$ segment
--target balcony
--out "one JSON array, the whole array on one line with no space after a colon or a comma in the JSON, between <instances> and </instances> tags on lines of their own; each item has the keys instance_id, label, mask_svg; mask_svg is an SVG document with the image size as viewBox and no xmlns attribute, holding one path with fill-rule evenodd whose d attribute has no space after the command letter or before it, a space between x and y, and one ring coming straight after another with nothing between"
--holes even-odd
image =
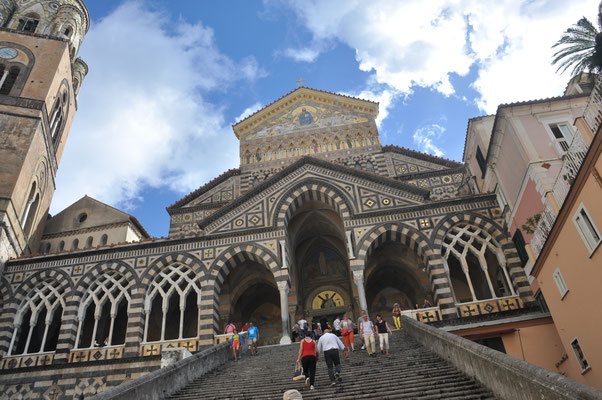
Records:
<instances>
[{"instance_id":1,"label":"balcony","mask_svg":"<svg viewBox=\"0 0 602 400\"><path fill-rule=\"evenodd\" d=\"M588 150L589 146L584 140L580 132L576 132L563 158L562 166L554 184L552 192L558 207L562 206L579 171ZM602 76L598 76L584 112L583 118L591 131L595 136L602 122ZM538 257L556 220L556 212L547 201L530 243L535 258Z\"/></svg>"},{"instance_id":2,"label":"balcony","mask_svg":"<svg viewBox=\"0 0 602 400\"><path fill-rule=\"evenodd\" d=\"M583 116L585 121L594 135L596 134L602 122L602 75L599 75L596 79L594 87L591 94Z\"/></svg>"}]
</instances>

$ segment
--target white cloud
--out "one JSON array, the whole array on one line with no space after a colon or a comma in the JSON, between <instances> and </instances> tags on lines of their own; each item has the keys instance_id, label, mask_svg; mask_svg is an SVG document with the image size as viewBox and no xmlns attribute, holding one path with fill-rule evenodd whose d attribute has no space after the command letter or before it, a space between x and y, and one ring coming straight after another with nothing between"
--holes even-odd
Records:
<instances>
[{"instance_id":1,"label":"white cloud","mask_svg":"<svg viewBox=\"0 0 602 400\"><path fill-rule=\"evenodd\" d=\"M289 48L285 49L282 53L284 56L292 59L298 62L313 62L317 59L321 52L320 50L315 48L309 47L305 47L303 48Z\"/></svg>"},{"instance_id":2,"label":"white cloud","mask_svg":"<svg viewBox=\"0 0 602 400\"><path fill-rule=\"evenodd\" d=\"M253 114L264 107L261 102L257 102L252 105L246 108L235 120L235 122L239 122L251 115Z\"/></svg>"},{"instance_id":3,"label":"white cloud","mask_svg":"<svg viewBox=\"0 0 602 400\"><path fill-rule=\"evenodd\" d=\"M434 143L446 132L446 128L440 124L434 123L424 125L416 130L413 135L414 143L418 146L419 150L425 152L433 154L440 157L444 155L444 152Z\"/></svg>"},{"instance_id":4,"label":"white cloud","mask_svg":"<svg viewBox=\"0 0 602 400\"><path fill-rule=\"evenodd\" d=\"M376 81L404 94L411 94L413 86L431 87L446 96L454 94L455 90L449 79L455 75L465 76L472 65L477 65L478 75L473 87L481 94L476 103L486 112L494 112L499 103L560 95L568 80L568 75L559 76L550 64L552 52L550 48L560 37L562 32L577 21L585 13L592 21L596 21L597 2L593 0L538 0L527 2L520 0L435 0L426 2L421 0L376 0L368 2L360 0L321 1L315 0L284 0L297 14L302 22L313 34L315 42L337 40L355 49L360 70L372 72Z\"/></svg>"},{"instance_id":5,"label":"white cloud","mask_svg":"<svg viewBox=\"0 0 602 400\"><path fill-rule=\"evenodd\" d=\"M252 56L237 63L221 53L215 44L212 30L200 24L191 25L181 21L173 27L161 13L150 11L140 2L127 2L105 18L93 25L85 39L81 56L90 64L90 71L82 86L79 98L79 107L57 178L57 188L52 207L53 214L85 194L116 205L129 206L135 204L143 187L166 187L185 193L227 169L238 165L238 143L221 108L206 101L204 96L208 91L225 89L241 78L251 80L265 75Z\"/></svg>"},{"instance_id":6,"label":"white cloud","mask_svg":"<svg viewBox=\"0 0 602 400\"><path fill-rule=\"evenodd\" d=\"M380 127L383 120L388 116L390 107L393 106L393 100L401 94L396 91L391 89L380 89L380 91L376 88L372 88L364 90L358 92L342 93L341 94L372 101L379 103L379 114L376 120L377 127ZM376 86L375 84L370 86Z\"/></svg>"}]
</instances>

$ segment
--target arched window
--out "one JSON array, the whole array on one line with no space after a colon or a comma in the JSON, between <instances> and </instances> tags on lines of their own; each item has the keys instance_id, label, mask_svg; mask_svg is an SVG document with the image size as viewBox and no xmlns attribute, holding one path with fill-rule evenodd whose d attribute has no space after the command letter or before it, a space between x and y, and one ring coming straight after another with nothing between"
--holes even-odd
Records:
<instances>
[{"instance_id":1,"label":"arched window","mask_svg":"<svg viewBox=\"0 0 602 400\"><path fill-rule=\"evenodd\" d=\"M354 165L355 169L362 170L362 167L360 163L358 162L356 162L355 167Z\"/></svg>"},{"instance_id":2,"label":"arched window","mask_svg":"<svg viewBox=\"0 0 602 400\"><path fill-rule=\"evenodd\" d=\"M374 171L374 167L372 163L369 161L367 161L366 164L366 170L368 171L372 171L372 172Z\"/></svg>"},{"instance_id":3,"label":"arched window","mask_svg":"<svg viewBox=\"0 0 602 400\"><path fill-rule=\"evenodd\" d=\"M199 278L192 269L183 264L175 263L160 271L151 284L144 303L146 319L144 341L148 342L198 337L201 294Z\"/></svg>"},{"instance_id":4,"label":"arched window","mask_svg":"<svg viewBox=\"0 0 602 400\"><path fill-rule=\"evenodd\" d=\"M245 154L245 160L246 164L249 164L251 161L251 156L249 151L247 150Z\"/></svg>"},{"instance_id":5,"label":"arched window","mask_svg":"<svg viewBox=\"0 0 602 400\"><path fill-rule=\"evenodd\" d=\"M269 161L273 160L273 155L272 148L270 147L268 147L267 154L268 161Z\"/></svg>"},{"instance_id":6,"label":"arched window","mask_svg":"<svg viewBox=\"0 0 602 400\"><path fill-rule=\"evenodd\" d=\"M48 280L40 284L30 292L20 305L16 314L14 323L15 329L9 349L9 355L30 354L55 351L57 345L63 311L65 304L59 290L61 285L55 280Z\"/></svg>"},{"instance_id":7,"label":"arched window","mask_svg":"<svg viewBox=\"0 0 602 400\"><path fill-rule=\"evenodd\" d=\"M47 243L42 242L41 244L40 242L39 252L42 254L47 254L50 252L51 244L46 242Z\"/></svg>"},{"instance_id":8,"label":"arched window","mask_svg":"<svg viewBox=\"0 0 602 400\"><path fill-rule=\"evenodd\" d=\"M336 149L339 150L341 149L341 143L338 137L335 137Z\"/></svg>"},{"instance_id":9,"label":"arched window","mask_svg":"<svg viewBox=\"0 0 602 400\"><path fill-rule=\"evenodd\" d=\"M284 151L281 145L278 149L278 157L279 159L283 158L283 155Z\"/></svg>"},{"instance_id":10,"label":"arched window","mask_svg":"<svg viewBox=\"0 0 602 400\"><path fill-rule=\"evenodd\" d=\"M51 114L50 123L50 130L52 139L55 144L59 141L60 137L59 133L61 130L63 123L64 105L62 97L56 99L56 101Z\"/></svg>"},{"instance_id":11,"label":"arched window","mask_svg":"<svg viewBox=\"0 0 602 400\"><path fill-rule=\"evenodd\" d=\"M7 70L5 68L2 72L2 75L0 79L0 94L9 95L20 73L20 68L15 66L14 66Z\"/></svg>"},{"instance_id":12,"label":"arched window","mask_svg":"<svg viewBox=\"0 0 602 400\"><path fill-rule=\"evenodd\" d=\"M36 196L37 185L35 181L32 184L27 201L21 220L21 225L25 233L27 233L33 222L33 218L35 217L35 212L36 212L35 208Z\"/></svg>"},{"instance_id":13,"label":"arched window","mask_svg":"<svg viewBox=\"0 0 602 400\"><path fill-rule=\"evenodd\" d=\"M58 250L59 252L64 250L65 243L64 241L60 241L60 242L57 248L57 252Z\"/></svg>"},{"instance_id":14,"label":"arched window","mask_svg":"<svg viewBox=\"0 0 602 400\"><path fill-rule=\"evenodd\" d=\"M116 271L109 271L93 281L83 298L78 313L78 329L76 339L76 348L83 348L96 347L100 345L120 345L125 343L129 306L130 302L129 287L132 282Z\"/></svg>"},{"instance_id":15,"label":"arched window","mask_svg":"<svg viewBox=\"0 0 602 400\"><path fill-rule=\"evenodd\" d=\"M319 149L318 145L316 141L313 141L312 144L312 149L314 154L317 154L319 151Z\"/></svg>"},{"instance_id":16,"label":"arched window","mask_svg":"<svg viewBox=\"0 0 602 400\"><path fill-rule=\"evenodd\" d=\"M75 250L78 249L79 244L79 240L77 238L72 241L71 250Z\"/></svg>"},{"instance_id":17,"label":"arched window","mask_svg":"<svg viewBox=\"0 0 602 400\"><path fill-rule=\"evenodd\" d=\"M101 237L99 245L102 246L106 245L108 240L108 238L107 234L103 234Z\"/></svg>"},{"instance_id":18,"label":"arched window","mask_svg":"<svg viewBox=\"0 0 602 400\"><path fill-rule=\"evenodd\" d=\"M259 150L257 151L255 156L257 161L260 162L261 162L262 158L262 154Z\"/></svg>"},{"instance_id":19,"label":"arched window","mask_svg":"<svg viewBox=\"0 0 602 400\"><path fill-rule=\"evenodd\" d=\"M71 27L69 26L68 26L64 29L63 33L67 38L71 38L71 35L73 31Z\"/></svg>"},{"instance_id":20,"label":"arched window","mask_svg":"<svg viewBox=\"0 0 602 400\"><path fill-rule=\"evenodd\" d=\"M91 236L89 236L86 241L86 248L91 248L93 244L93 237Z\"/></svg>"},{"instance_id":21,"label":"arched window","mask_svg":"<svg viewBox=\"0 0 602 400\"><path fill-rule=\"evenodd\" d=\"M39 23L39 17L38 17L34 14L29 14L29 15L21 17L18 22L18 24L16 30L21 31L35 33L37 27Z\"/></svg>"},{"instance_id":22,"label":"arched window","mask_svg":"<svg viewBox=\"0 0 602 400\"><path fill-rule=\"evenodd\" d=\"M347 136L346 141L347 146L349 149L353 148L353 144L349 136Z\"/></svg>"},{"instance_id":23,"label":"arched window","mask_svg":"<svg viewBox=\"0 0 602 400\"><path fill-rule=\"evenodd\" d=\"M255 176L251 184L252 187L257 186L259 183L259 179L256 177Z\"/></svg>"},{"instance_id":24,"label":"arched window","mask_svg":"<svg viewBox=\"0 0 602 400\"><path fill-rule=\"evenodd\" d=\"M446 261L454 293L458 302L467 302L507 296L516 294L507 271L504 254L498 243L485 231L473 225L462 224L452 227L446 234L442 245L443 256Z\"/></svg>"}]
</instances>

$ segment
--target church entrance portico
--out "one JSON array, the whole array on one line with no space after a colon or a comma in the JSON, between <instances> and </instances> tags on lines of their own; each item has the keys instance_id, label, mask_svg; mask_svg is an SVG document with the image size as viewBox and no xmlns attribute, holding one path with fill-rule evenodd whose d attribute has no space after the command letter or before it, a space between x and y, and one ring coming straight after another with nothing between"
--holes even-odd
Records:
<instances>
[{"instance_id":1,"label":"church entrance portico","mask_svg":"<svg viewBox=\"0 0 602 400\"><path fill-rule=\"evenodd\" d=\"M283 334L283 328L281 320L281 304L279 290L279 286L276 281L271 270L263 263L262 259L251 254L243 252L234 255L227 261L227 275L220 286L218 311L219 315L217 334L221 334L229 322L233 323L240 329L249 321L259 328L259 345L278 344Z\"/></svg>"},{"instance_id":2,"label":"church entrance portico","mask_svg":"<svg viewBox=\"0 0 602 400\"><path fill-rule=\"evenodd\" d=\"M318 321L326 316L339 316L353 309L351 278L350 274L346 236L344 231L342 218L333 207L323 201L309 200L299 206L292 215L287 226L288 241L291 251L293 266L293 277L297 290L298 308L296 317L302 317Z\"/></svg>"}]
</instances>

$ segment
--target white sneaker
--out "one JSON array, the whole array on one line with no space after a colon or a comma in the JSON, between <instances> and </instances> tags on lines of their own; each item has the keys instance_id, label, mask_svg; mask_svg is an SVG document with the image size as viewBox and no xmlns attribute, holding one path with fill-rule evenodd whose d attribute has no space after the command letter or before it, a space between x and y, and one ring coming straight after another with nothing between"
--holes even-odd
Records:
<instances>
[{"instance_id":1,"label":"white sneaker","mask_svg":"<svg viewBox=\"0 0 602 400\"><path fill-rule=\"evenodd\" d=\"M310 386L310 378L308 378L310 377L306 378L305 382L305 386L307 387Z\"/></svg>"},{"instance_id":2,"label":"white sneaker","mask_svg":"<svg viewBox=\"0 0 602 400\"><path fill-rule=\"evenodd\" d=\"M314 386L312 384L310 387L310 390L314 390Z\"/></svg>"},{"instance_id":3,"label":"white sneaker","mask_svg":"<svg viewBox=\"0 0 602 400\"><path fill-rule=\"evenodd\" d=\"M362 345L361 350L364 350L366 348L365 345Z\"/></svg>"}]
</instances>

